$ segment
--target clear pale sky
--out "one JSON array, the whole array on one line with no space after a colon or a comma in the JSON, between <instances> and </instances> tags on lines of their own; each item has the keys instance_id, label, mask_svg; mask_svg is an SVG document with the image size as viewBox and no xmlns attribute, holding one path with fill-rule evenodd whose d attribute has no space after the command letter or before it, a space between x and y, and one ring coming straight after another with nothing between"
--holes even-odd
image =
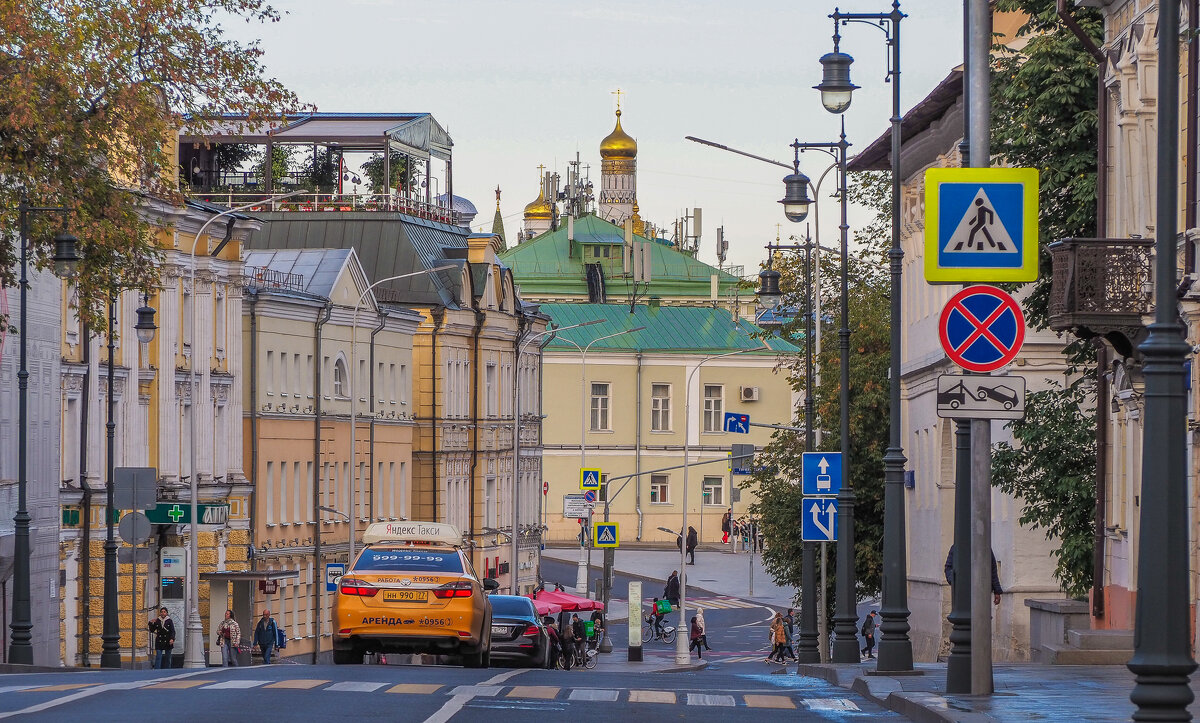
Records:
<instances>
[{"instance_id":1,"label":"clear pale sky","mask_svg":"<svg viewBox=\"0 0 1200 723\"><path fill-rule=\"evenodd\" d=\"M691 134L786 162L791 156L790 141L836 141L839 119L823 110L819 102L820 56L831 50L833 1L815 0L719 2L712 0L610 0L604 3L476 0L452 0L436 3L401 0L284 0L275 6L286 14L280 23L264 26L235 23L227 29L237 40L261 39L267 71L323 111L431 112L454 138L454 191L480 208L475 226L491 227L497 184L503 191L501 207L510 241L515 239L524 205L537 197L538 164L564 171L578 149L599 189L599 142L613 129L616 87L622 89L623 128L638 141L638 198L642 217L668 228L684 208L703 207L705 217L699 258L715 264L716 226L723 225L730 244L729 262L755 273L779 222L784 236L804 230L782 218L783 169L683 140ZM902 105L906 113L962 60L962 4L954 0L909 0L902 2ZM885 82L886 50L883 32L863 24L843 28L842 50L855 57L851 79L861 87L845 117L852 155L887 129L892 86ZM836 201L822 202L822 244L835 242ZM824 155L810 152L801 158L801 168L815 180L828 163ZM843 2L844 12L887 12L890 1ZM821 195L835 186L831 173Z\"/></svg>"}]
</instances>

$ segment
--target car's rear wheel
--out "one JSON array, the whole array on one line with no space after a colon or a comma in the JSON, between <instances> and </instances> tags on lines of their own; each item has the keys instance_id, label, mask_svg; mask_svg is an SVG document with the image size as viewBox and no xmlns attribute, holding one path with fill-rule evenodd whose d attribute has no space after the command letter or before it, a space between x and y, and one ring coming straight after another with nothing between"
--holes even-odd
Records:
<instances>
[{"instance_id":1,"label":"car's rear wheel","mask_svg":"<svg viewBox=\"0 0 1200 723\"><path fill-rule=\"evenodd\" d=\"M353 649L349 650L342 650L334 649L333 654L334 663L337 665L362 664L364 657L362 653Z\"/></svg>"}]
</instances>

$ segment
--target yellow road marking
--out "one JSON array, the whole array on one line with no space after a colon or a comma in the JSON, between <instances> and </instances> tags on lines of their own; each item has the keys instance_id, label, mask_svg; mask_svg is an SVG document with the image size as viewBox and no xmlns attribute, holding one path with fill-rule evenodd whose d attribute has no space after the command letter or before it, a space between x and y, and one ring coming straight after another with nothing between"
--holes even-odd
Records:
<instances>
[{"instance_id":1,"label":"yellow road marking","mask_svg":"<svg viewBox=\"0 0 1200 723\"><path fill-rule=\"evenodd\" d=\"M191 679L187 680L180 680L168 681L144 686L143 689L186 689L215 682L213 679Z\"/></svg>"},{"instance_id":2,"label":"yellow road marking","mask_svg":"<svg viewBox=\"0 0 1200 723\"><path fill-rule=\"evenodd\" d=\"M754 694L744 694L745 703L749 707L760 708L793 709L796 707L792 700L786 696Z\"/></svg>"},{"instance_id":3,"label":"yellow road marking","mask_svg":"<svg viewBox=\"0 0 1200 723\"><path fill-rule=\"evenodd\" d=\"M262 687L266 688L295 689L310 689L331 682L328 680L300 679L278 681Z\"/></svg>"},{"instance_id":4,"label":"yellow road marking","mask_svg":"<svg viewBox=\"0 0 1200 723\"><path fill-rule=\"evenodd\" d=\"M66 691L96 686L96 683L76 683L74 684L62 684L28 689L22 692L47 692Z\"/></svg>"},{"instance_id":5,"label":"yellow road marking","mask_svg":"<svg viewBox=\"0 0 1200 723\"><path fill-rule=\"evenodd\" d=\"M386 693L409 694L430 694L435 692L443 687L443 685L433 684L398 684L387 690Z\"/></svg>"},{"instance_id":6,"label":"yellow road marking","mask_svg":"<svg viewBox=\"0 0 1200 723\"><path fill-rule=\"evenodd\" d=\"M633 703L657 703L676 704L676 693L668 691L642 690L631 690L630 693L629 701Z\"/></svg>"},{"instance_id":7,"label":"yellow road marking","mask_svg":"<svg viewBox=\"0 0 1200 723\"><path fill-rule=\"evenodd\" d=\"M506 697L519 698L544 699L554 699L561 688L550 686L514 686L507 695Z\"/></svg>"}]
</instances>

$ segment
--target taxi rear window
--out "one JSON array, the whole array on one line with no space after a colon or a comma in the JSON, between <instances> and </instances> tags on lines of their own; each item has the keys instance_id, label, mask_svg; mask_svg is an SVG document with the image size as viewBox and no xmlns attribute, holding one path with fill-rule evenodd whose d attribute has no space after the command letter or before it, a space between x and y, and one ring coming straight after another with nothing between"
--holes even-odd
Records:
<instances>
[{"instance_id":1,"label":"taxi rear window","mask_svg":"<svg viewBox=\"0 0 1200 723\"><path fill-rule=\"evenodd\" d=\"M462 560L456 551L435 551L400 549L377 549L367 548L362 552L353 569L360 571L375 570L395 570L444 573L463 573Z\"/></svg>"}]
</instances>

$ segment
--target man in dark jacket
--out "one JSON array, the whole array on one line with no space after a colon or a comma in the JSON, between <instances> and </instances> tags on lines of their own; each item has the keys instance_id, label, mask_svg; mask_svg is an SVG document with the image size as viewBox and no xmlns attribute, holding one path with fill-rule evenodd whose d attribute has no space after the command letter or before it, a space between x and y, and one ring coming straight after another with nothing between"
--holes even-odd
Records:
<instances>
[{"instance_id":1,"label":"man in dark jacket","mask_svg":"<svg viewBox=\"0 0 1200 723\"><path fill-rule=\"evenodd\" d=\"M997 562L993 551L991 555L991 587L993 594L993 605L999 605L1003 591L999 579ZM946 561L944 571L947 582L953 587L954 583L954 559L955 547L953 544L949 550Z\"/></svg>"},{"instance_id":2,"label":"man in dark jacket","mask_svg":"<svg viewBox=\"0 0 1200 723\"><path fill-rule=\"evenodd\" d=\"M672 608L678 608L681 596L679 575L678 571L673 571L666 583L663 597L671 602Z\"/></svg>"},{"instance_id":3,"label":"man in dark jacket","mask_svg":"<svg viewBox=\"0 0 1200 723\"><path fill-rule=\"evenodd\" d=\"M687 554L690 559L687 564L694 565L695 563L695 550L698 544L698 537L696 529L690 526L689 525L686 544Z\"/></svg>"},{"instance_id":4,"label":"man in dark jacket","mask_svg":"<svg viewBox=\"0 0 1200 723\"><path fill-rule=\"evenodd\" d=\"M154 657L152 665L154 669L170 668L172 663L172 650L175 637L175 626L169 615L166 607L161 607L157 618L148 623L148 629L153 636Z\"/></svg>"},{"instance_id":5,"label":"man in dark jacket","mask_svg":"<svg viewBox=\"0 0 1200 723\"><path fill-rule=\"evenodd\" d=\"M571 626L574 637L575 645L575 653L576 659L581 666L586 662L585 651L587 638L585 625L577 613L572 615L572 619Z\"/></svg>"},{"instance_id":6,"label":"man in dark jacket","mask_svg":"<svg viewBox=\"0 0 1200 723\"><path fill-rule=\"evenodd\" d=\"M559 633L560 645L560 650L562 657L564 670L570 670L575 657L575 645L573 627L568 620L563 625Z\"/></svg>"},{"instance_id":7,"label":"man in dark jacket","mask_svg":"<svg viewBox=\"0 0 1200 723\"><path fill-rule=\"evenodd\" d=\"M560 654L561 642L557 628L553 616L546 615L543 621L549 637L549 654L548 659L550 668L555 668L557 659Z\"/></svg>"},{"instance_id":8,"label":"man in dark jacket","mask_svg":"<svg viewBox=\"0 0 1200 723\"><path fill-rule=\"evenodd\" d=\"M256 626L253 641L260 648L263 658L263 664L270 664L272 652L278 641L277 626L268 609L264 609L262 616Z\"/></svg>"}]
</instances>

